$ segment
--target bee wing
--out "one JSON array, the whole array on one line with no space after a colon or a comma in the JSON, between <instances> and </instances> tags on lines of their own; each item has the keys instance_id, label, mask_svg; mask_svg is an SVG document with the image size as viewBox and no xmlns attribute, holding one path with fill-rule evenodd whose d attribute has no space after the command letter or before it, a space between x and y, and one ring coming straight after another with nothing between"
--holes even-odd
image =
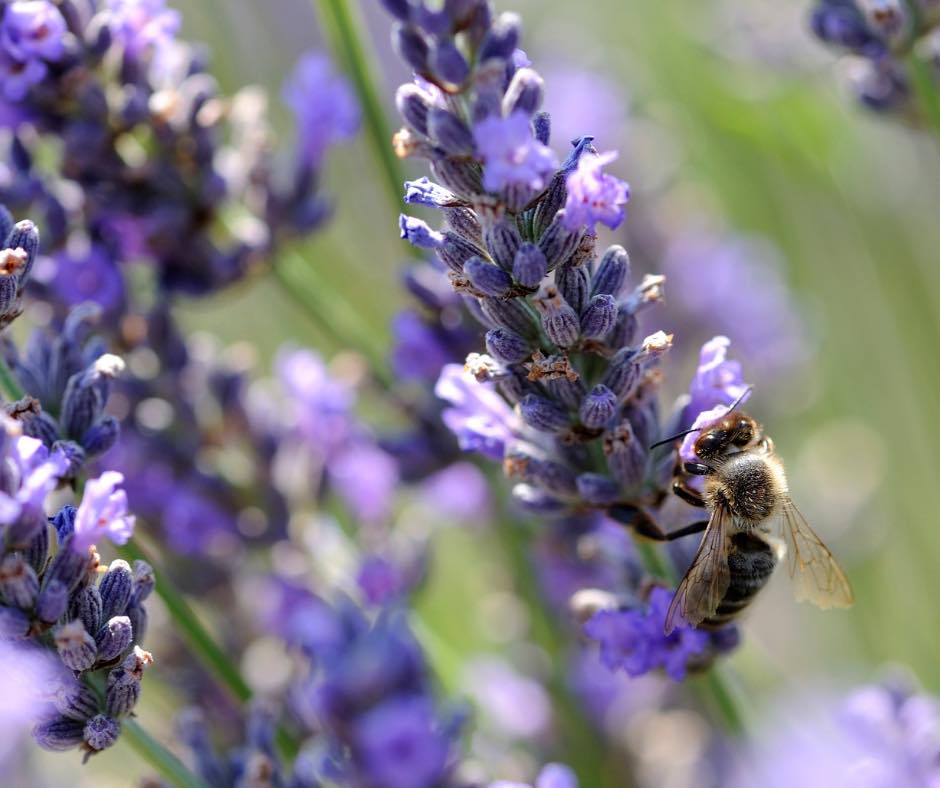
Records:
<instances>
[{"instance_id":1,"label":"bee wing","mask_svg":"<svg viewBox=\"0 0 940 788\"><path fill-rule=\"evenodd\" d=\"M795 596L798 601L810 601L822 609L850 607L855 599L845 574L827 547L811 528L791 500L782 507L780 516L782 535L787 545L788 567L791 578L796 577Z\"/></svg>"},{"instance_id":2,"label":"bee wing","mask_svg":"<svg viewBox=\"0 0 940 788\"><path fill-rule=\"evenodd\" d=\"M689 568L679 584L666 616L664 631L666 635L671 634L677 623L676 618L677 614L692 626L713 615L727 591L730 581L730 573L727 560L727 543L731 521L730 511L720 506L714 509L698 550Z\"/></svg>"}]
</instances>

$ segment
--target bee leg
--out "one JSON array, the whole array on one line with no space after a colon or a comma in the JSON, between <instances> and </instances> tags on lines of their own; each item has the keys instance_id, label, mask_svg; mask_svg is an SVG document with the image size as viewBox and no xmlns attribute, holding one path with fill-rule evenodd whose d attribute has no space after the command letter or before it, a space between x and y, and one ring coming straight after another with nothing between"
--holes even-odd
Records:
<instances>
[{"instance_id":1,"label":"bee leg","mask_svg":"<svg viewBox=\"0 0 940 788\"><path fill-rule=\"evenodd\" d=\"M683 467L684 471L689 474L703 476L707 475L713 471L709 466L702 463L692 462L684 462Z\"/></svg>"},{"instance_id":2,"label":"bee leg","mask_svg":"<svg viewBox=\"0 0 940 788\"><path fill-rule=\"evenodd\" d=\"M675 481L672 487L673 492L684 501L689 504L700 508L705 508L706 504L700 493L690 488L681 481Z\"/></svg>"},{"instance_id":3,"label":"bee leg","mask_svg":"<svg viewBox=\"0 0 940 788\"><path fill-rule=\"evenodd\" d=\"M672 532L667 533L657 524L652 519L648 518L638 519L634 521L633 526L638 534L655 541L664 542L672 541L687 536L703 532L708 525L709 521L708 519L696 522Z\"/></svg>"}]
</instances>

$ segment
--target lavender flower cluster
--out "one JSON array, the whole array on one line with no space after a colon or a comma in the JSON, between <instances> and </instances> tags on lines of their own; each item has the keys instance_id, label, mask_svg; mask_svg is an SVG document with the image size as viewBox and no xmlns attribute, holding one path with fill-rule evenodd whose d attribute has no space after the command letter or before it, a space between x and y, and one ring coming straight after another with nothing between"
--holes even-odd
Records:
<instances>
[{"instance_id":1,"label":"lavender flower cluster","mask_svg":"<svg viewBox=\"0 0 940 788\"><path fill-rule=\"evenodd\" d=\"M0 426L0 544L0 627L12 662L46 661L45 687L32 686L32 705L46 718L35 726L34 739L46 749L61 750L82 747L88 756L112 746L120 734L121 720L131 713L139 698L141 677L153 657L141 648L148 616L143 604L154 588L153 570L144 562L114 561L101 572L95 545L106 538L123 545L132 534L135 519L128 514L122 474L111 471L87 482L78 508L66 505L50 518L45 509L57 487L78 477L85 455L106 449L117 437L117 423L101 414L107 399L107 380L120 365L118 358L85 351L74 336L83 316L76 315L59 336L34 338L29 361L17 366L20 382L33 395L8 404ZM5 209L0 209L5 225L8 292L8 322L19 314L23 288L39 248L38 231L30 221L13 226ZM47 652L51 645L59 659L50 666ZM14 344L4 337L7 352L15 352Z\"/></svg>"},{"instance_id":2,"label":"lavender flower cluster","mask_svg":"<svg viewBox=\"0 0 940 788\"><path fill-rule=\"evenodd\" d=\"M558 517L602 511L656 539L665 536L655 514L667 499L673 460L651 456L649 448L664 432L688 428L703 411L711 422L744 390L739 366L725 359L728 341L721 337L706 346L689 401L681 400L664 426L659 416L660 363L673 338L661 331L639 338L637 314L661 301L663 277L651 275L630 287L630 260L623 246L612 246L598 257L595 248L598 223L614 229L624 220L628 185L603 169L617 158L615 153L598 154L589 135L577 139L560 167L549 146L550 117L541 110L543 82L519 48L519 19L510 13L495 17L487 3L469 3L428 15L427 9L387 3L398 22L392 36L398 52L415 71L415 83L401 86L395 99L406 125L395 138L399 155L426 158L438 183L425 178L406 184L405 202L442 210L445 224L438 231L413 216L400 217L401 236L420 248L434 251L465 307L485 329L485 353L471 353L464 364L445 364L434 392L448 404L442 416L463 449L501 462L517 501L530 512ZM616 597L588 623L585 633L603 643L605 663L639 675L661 665L676 679L684 678L687 664L708 663L718 647L736 642L734 635L687 632L663 638L662 625L672 594L655 590L647 606L638 606L635 587L632 606L622 609Z\"/></svg>"},{"instance_id":3,"label":"lavender flower cluster","mask_svg":"<svg viewBox=\"0 0 940 788\"><path fill-rule=\"evenodd\" d=\"M886 2L864 2L853 0L817 0L811 15L811 28L817 38L838 52L851 55L854 90L860 102L876 112L894 116L916 125L924 124L923 109L918 107L914 95L912 68L918 68L913 59L922 59L929 68L927 78L935 90L940 74L940 37L936 29L940 22L940 5L932 0L890 0Z\"/></svg>"}]
</instances>

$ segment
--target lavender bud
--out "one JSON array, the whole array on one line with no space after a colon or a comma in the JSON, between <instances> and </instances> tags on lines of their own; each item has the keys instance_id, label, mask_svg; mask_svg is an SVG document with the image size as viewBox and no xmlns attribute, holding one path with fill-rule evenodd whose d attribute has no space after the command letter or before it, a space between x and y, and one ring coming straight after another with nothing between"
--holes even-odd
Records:
<instances>
[{"instance_id":1,"label":"lavender bud","mask_svg":"<svg viewBox=\"0 0 940 788\"><path fill-rule=\"evenodd\" d=\"M116 658L133 643L134 633L130 619L126 616L113 616L97 633L95 639L97 650L97 660L103 664Z\"/></svg>"},{"instance_id":2,"label":"lavender bud","mask_svg":"<svg viewBox=\"0 0 940 788\"><path fill-rule=\"evenodd\" d=\"M67 467L63 478L72 479L77 477L86 459L86 453L81 445L71 440L60 440L53 444L53 451L58 451L65 455L67 462Z\"/></svg>"},{"instance_id":3,"label":"lavender bud","mask_svg":"<svg viewBox=\"0 0 940 788\"><path fill-rule=\"evenodd\" d=\"M634 348L625 347L618 351L611 359L606 373L603 382L621 400L627 398L634 390L640 379L641 366L638 352Z\"/></svg>"},{"instance_id":4,"label":"lavender bud","mask_svg":"<svg viewBox=\"0 0 940 788\"><path fill-rule=\"evenodd\" d=\"M573 149L558 171L553 176L547 188L538 203L533 220L533 231L536 236L541 236L556 218L557 212L564 207L567 199L567 190L566 183L568 175L576 169L579 160L584 153L595 151L592 145L593 137L586 136L573 141Z\"/></svg>"},{"instance_id":5,"label":"lavender bud","mask_svg":"<svg viewBox=\"0 0 940 788\"><path fill-rule=\"evenodd\" d=\"M6 602L25 610L31 609L39 592L39 582L35 572L22 556L17 554L10 554L4 558L0 566L0 591Z\"/></svg>"},{"instance_id":6,"label":"lavender bud","mask_svg":"<svg viewBox=\"0 0 940 788\"><path fill-rule=\"evenodd\" d=\"M537 287L547 273L547 261L538 246L529 242L524 242L518 247L513 261L512 270L513 276L518 283L524 287L531 288Z\"/></svg>"},{"instance_id":7,"label":"lavender bud","mask_svg":"<svg viewBox=\"0 0 940 788\"><path fill-rule=\"evenodd\" d=\"M444 243L444 236L430 227L425 221L405 214L399 214L399 226L400 238L418 248L425 249L437 249Z\"/></svg>"},{"instance_id":8,"label":"lavender bud","mask_svg":"<svg viewBox=\"0 0 940 788\"><path fill-rule=\"evenodd\" d=\"M133 603L127 608L126 615L130 620L135 641L138 645L143 642L147 631L148 619L149 617L146 608L142 605Z\"/></svg>"},{"instance_id":9,"label":"lavender bud","mask_svg":"<svg viewBox=\"0 0 940 788\"><path fill-rule=\"evenodd\" d=\"M606 345L614 350L625 348L634 343L639 326L637 317L627 304L620 304L618 308L614 326L605 339Z\"/></svg>"},{"instance_id":10,"label":"lavender bud","mask_svg":"<svg viewBox=\"0 0 940 788\"><path fill-rule=\"evenodd\" d=\"M474 142L472 133L465 123L450 111L439 108L431 108L427 123L428 134L447 154L457 156L472 154L474 148Z\"/></svg>"},{"instance_id":11,"label":"lavender bud","mask_svg":"<svg viewBox=\"0 0 940 788\"><path fill-rule=\"evenodd\" d=\"M604 435L604 452L607 458L608 467L614 479L626 487L632 487L642 482L644 475L646 460L646 448L637 440L629 421L624 421L619 426Z\"/></svg>"},{"instance_id":12,"label":"lavender bud","mask_svg":"<svg viewBox=\"0 0 940 788\"><path fill-rule=\"evenodd\" d=\"M58 425L54 418L47 413L43 412L33 414L29 414L20 419L23 429L24 434L37 439L41 441L48 446L53 444L61 438Z\"/></svg>"},{"instance_id":13,"label":"lavender bud","mask_svg":"<svg viewBox=\"0 0 940 788\"><path fill-rule=\"evenodd\" d=\"M565 212L563 208L557 212L553 220L539 240L539 246L545 256L548 263L549 272L572 256L580 241L580 232L572 232L565 227L564 222Z\"/></svg>"},{"instance_id":14,"label":"lavender bud","mask_svg":"<svg viewBox=\"0 0 940 788\"><path fill-rule=\"evenodd\" d=\"M455 85L463 84L469 74L469 66L463 55L451 39L443 39L430 51L429 64L431 71L445 82Z\"/></svg>"},{"instance_id":15,"label":"lavender bud","mask_svg":"<svg viewBox=\"0 0 940 788\"><path fill-rule=\"evenodd\" d=\"M514 367L510 367L506 370L506 374L497 382L497 388L502 396L509 402L514 405L519 403L524 396L531 393L535 393L536 389L527 379L524 373Z\"/></svg>"},{"instance_id":16,"label":"lavender bud","mask_svg":"<svg viewBox=\"0 0 940 788\"><path fill-rule=\"evenodd\" d=\"M37 529L37 533L32 539L24 552L24 556L36 572L38 574L43 574L49 559L49 550L50 542L48 525L43 522L43 526Z\"/></svg>"},{"instance_id":17,"label":"lavender bud","mask_svg":"<svg viewBox=\"0 0 940 788\"><path fill-rule=\"evenodd\" d=\"M485 342L488 353L501 363L509 365L519 363L531 356L532 351L530 345L526 339L506 329L497 328L488 331L485 337Z\"/></svg>"},{"instance_id":18,"label":"lavender bud","mask_svg":"<svg viewBox=\"0 0 940 788\"><path fill-rule=\"evenodd\" d=\"M530 339L535 339L538 335L538 329L531 315L516 299L506 300L491 297L487 297L480 300L480 304L484 315L490 320L495 327L501 327Z\"/></svg>"},{"instance_id":19,"label":"lavender bud","mask_svg":"<svg viewBox=\"0 0 940 788\"><path fill-rule=\"evenodd\" d=\"M473 244L469 243L451 231L445 231L443 243L437 250L437 254L441 261L452 271L462 274L464 264L473 257L481 257L485 254Z\"/></svg>"},{"instance_id":20,"label":"lavender bud","mask_svg":"<svg viewBox=\"0 0 940 788\"><path fill-rule=\"evenodd\" d=\"M140 696L140 684L144 671L153 661L152 655L135 645L133 652L127 656L120 666L114 669L108 674L106 700L107 713L114 717L121 717L132 711Z\"/></svg>"},{"instance_id":21,"label":"lavender bud","mask_svg":"<svg viewBox=\"0 0 940 788\"><path fill-rule=\"evenodd\" d=\"M395 99L397 108L404 121L416 131L426 137L429 133L429 114L431 107L427 94L417 86L412 84L404 84L398 88Z\"/></svg>"},{"instance_id":22,"label":"lavender bud","mask_svg":"<svg viewBox=\"0 0 940 788\"><path fill-rule=\"evenodd\" d=\"M130 601L133 591L134 581L130 565L122 559L116 559L110 565L98 587L102 603L102 618L107 621L113 617L122 615Z\"/></svg>"},{"instance_id":23,"label":"lavender bud","mask_svg":"<svg viewBox=\"0 0 940 788\"><path fill-rule=\"evenodd\" d=\"M534 514L555 515L565 512L568 508L568 504L543 490L527 484L517 484L512 489L512 496L525 510Z\"/></svg>"},{"instance_id":24,"label":"lavender bud","mask_svg":"<svg viewBox=\"0 0 940 788\"><path fill-rule=\"evenodd\" d=\"M74 531L74 525L77 512L76 507L67 505L60 509L51 521L56 531L60 547L60 553L65 541Z\"/></svg>"},{"instance_id":25,"label":"lavender bud","mask_svg":"<svg viewBox=\"0 0 940 788\"><path fill-rule=\"evenodd\" d=\"M487 295L496 297L504 295L512 288L512 279L507 273L495 265L488 263L477 257L473 257L464 264L464 273L476 289Z\"/></svg>"},{"instance_id":26,"label":"lavender bud","mask_svg":"<svg viewBox=\"0 0 940 788\"><path fill-rule=\"evenodd\" d=\"M533 483L550 493L565 497L571 497L577 494L576 474L567 466L561 463L550 460L538 460L534 459L531 464L530 473L530 478Z\"/></svg>"},{"instance_id":27,"label":"lavender bud","mask_svg":"<svg viewBox=\"0 0 940 788\"><path fill-rule=\"evenodd\" d=\"M618 298L630 273L630 263L628 254L622 246L615 245L608 248L601 260L600 264L591 281L591 295L606 294Z\"/></svg>"},{"instance_id":28,"label":"lavender bud","mask_svg":"<svg viewBox=\"0 0 940 788\"><path fill-rule=\"evenodd\" d=\"M148 562L141 560L135 560L133 566L133 592L131 600L131 605L141 605L150 595L154 589L155 585L155 579L153 567Z\"/></svg>"},{"instance_id":29,"label":"lavender bud","mask_svg":"<svg viewBox=\"0 0 940 788\"><path fill-rule=\"evenodd\" d=\"M86 631L83 624L79 619L57 627L53 631L55 643L60 659L66 667L76 672L81 672L90 668L96 661L97 653L95 641Z\"/></svg>"},{"instance_id":30,"label":"lavender bud","mask_svg":"<svg viewBox=\"0 0 940 788\"><path fill-rule=\"evenodd\" d=\"M7 639L18 639L26 637L30 629L30 619L28 615L22 611L12 607L0 606L0 638Z\"/></svg>"},{"instance_id":31,"label":"lavender bud","mask_svg":"<svg viewBox=\"0 0 940 788\"><path fill-rule=\"evenodd\" d=\"M507 116L517 110L521 110L529 115L533 115L541 105L543 97L543 81L539 74L530 68L520 68L513 76L503 100L503 113Z\"/></svg>"},{"instance_id":32,"label":"lavender bud","mask_svg":"<svg viewBox=\"0 0 940 788\"><path fill-rule=\"evenodd\" d=\"M92 558L88 552L81 553L73 549L71 545L72 538L70 534L61 544L44 577L44 583L48 584L54 580L61 582L70 592L74 591L84 578Z\"/></svg>"},{"instance_id":33,"label":"lavender bud","mask_svg":"<svg viewBox=\"0 0 940 788\"><path fill-rule=\"evenodd\" d=\"M569 262L558 267L555 273L555 283L564 300L580 315L587 305L590 276L588 268L583 265L574 265Z\"/></svg>"},{"instance_id":34,"label":"lavender bud","mask_svg":"<svg viewBox=\"0 0 940 788\"><path fill-rule=\"evenodd\" d=\"M543 111L536 113L533 119L534 136L542 145L549 145L550 141L550 135L551 125L549 113Z\"/></svg>"},{"instance_id":35,"label":"lavender bud","mask_svg":"<svg viewBox=\"0 0 940 788\"><path fill-rule=\"evenodd\" d=\"M6 242L14 226L14 219L8 209L4 206L0 204L0 248L9 248L10 244Z\"/></svg>"},{"instance_id":36,"label":"lavender bud","mask_svg":"<svg viewBox=\"0 0 940 788\"><path fill-rule=\"evenodd\" d=\"M398 20L403 22L408 21L410 13L410 5L408 0L380 0L384 9Z\"/></svg>"},{"instance_id":37,"label":"lavender bud","mask_svg":"<svg viewBox=\"0 0 940 788\"><path fill-rule=\"evenodd\" d=\"M444 213L445 221L451 230L465 240L474 245L483 247L482 228L473 210L463 207L445 208Z\"/></svg>"},{"instance_id":38,"label":"lavender bud","mask_svg":"<svg viewBox=\"0 0 940 788\"><path fill-rule=\"evenodd\" d=\"M615 324L617 313L617 305L613 295L601 294L593 297L583 315L580 322L582 334L587 338L601 340L608 334Z\"/></svg>"},{"instance_id":39,"label":"lavender bud","mask_svg":"<svg viewBox=\"0 0 940 788\"><path fill-rule=\"evenodd\" d=\"M40 241L38 229L30 220L24 220L16 223L6 240L6 247L13 250L21 249L25 254L25 258L17 268L17 278L21 288L28 277L37 256Z\"/></svg>"},{"instance_id":40,"label":"lavender bud","mask_svg":"<svg viewBox=\"0 0 940 788\"><path fill-rule=\"evenodd\" d=\"M38 619L45 623L50 624L55 622L64 615L68 606L69 598L68 591L62 583L55 580L43 586L37 599L35 612Z\"/></svg>"},{"instance_id":41,"label":"lavender bud","mask_svg":"<svg viewBox=\"0 0 940 788\"><path fill-rule=\"evenodd\" d=\"M581 404L580 417L584 426L593 429L599 429L605 427L614 416L617 410L618 401L616 395L606 386L599 384L592 388Z\"/></svg>"},{"instance_id":42,"label":"lavender bud","mask_svg":"<svg viewBox=\"0 0 940 788\"><path fill-rule=\"evenodd\" d=\"M577 313L561 297L555 288L548 288L544 296L535 300L535 304L541 313L542 326L550 340L555 343L558 347L565 348L573 346L579 338L580 327Z\"/></svg>"},{"instance_id":43,"label":"lavender bud","mask_svg":"<svg viewBox=\"0 0 940 788\"><path fill-rule=\"evenodd\" d=\"M394 49L401 59L418 72L426 72L428 63L428 46L423 36L412 27L396 23L392 31L392 41Z\"/></svg>"},{"instance_id":44,"label":"lavender bud","mask_svg":"<svg viewBox=\"0 0 940 788\"><path fill-rule=\"evenodd\" d=\"M459 196L470 200L476 195L483 193L480 167L475 163L464 158L444 157L438 157L431 161L430 166L435 179Z\"/></svg>"},{"instance_id":45,"label":"lavender bud","mask_svg":"<svg viewBox=\"0 0 940 788\"><path fill-rule=\"evenodd\" d=\"M98 699L92 690L80 681L71 680L62 682L55 690L53 697L53 703L58 713L67 718L75 721L84 722L98 713Z\"/></svg>"},{"instance_id":46,"label":"lavender bud","mask_svg":"<svg viewBox=\"0 0 940 788\"><path fill-rule=\"evenodd\" d=\"M417 204L433 208L444 208L460 206L461 202L459 198L448 190L434 183L425 176L414 181L406 181L404 200L405 204Z\"/></svg>"},{"instance_id":47,"label":"lavender bud","mask_svg":"<svg viewBox=\"0 0 940 788\"><path fill-rule=\"evenodd\" d=\"M120 426L118 421L114 416L106 415L88 429L81 439L82 448L88 456L100 455L110 449L116 442L120 433Z\"/></svg>"},{"instance_id":48,"label":"lavender bud","mask_svg":"<svg viewBox=\"0 0 940 788\"><path fill-rule=\"evenodd\" d=\"M528 394L519 402L522 418L527 424L537 430L554 433L566 431L570 426L570 419L567 412L549 399L533 394Z\"/></svg>"},{"instance_id":49,"label":"lavender bud","mask_svg":"<svg viewBox=\"0 0 940 788\"><path fill-rule=\"evenodd\" d=\"M103 606L100 594L97 586L90 584L74 593L69 604L69 618L81 620L87 632L97 632L101 626L102 622L106 620L103 615Z\"/></svg>"},{"instance_id":50,"label":"lavender bud","mask_svg":"<svg viewBox=\"0 0 940 788\"><path fill-rule=\"evenodd\" d=\"M36 725L32 732L33 737L37 744L44 749L56 751L63 751L72 749L82 744L84 740L84 722L60 717Z\"/></svg>"},{"instance_id":51,"label":"lavender bud","mask_svg":"<svg viewBox=\"0 0 940 788\"><path fill-rule=\"evenodd\" d=\"M509 60L518 46L521 23L518 15L511 13L503 13L494 21L480 47L478 58L481 63L491 58L497 58L503 60Z\"/></svg>"},{"instance_id":52,"label":"lavender bud","mask_svg":"<svg viewBox=\"0 0 940 788\"><path fill-rule=\"evenodd\" d=\"M597 506L606 506L616 501L619 496L620 488L618 484L608 477L600 474L592 473L585 473L578 476L576 482L578 493L588 503Z\"/></svg>"},{"instance_id":53,"label":"lavender bud","mask_svg":"<svg viewBox=\"0 0 940 788\"><path fill-rule=\"evenodd\" d=\"M25 260L25 254L20 250L5 250L0 252L0 317L17 317L20 310L17 297L19 290L17 274Z\"/></svg>"},{"instance_id":54,"label":"lavender bud","mask_svg":"<svg viewBox=\"0 0 940 788\"><path fill-rule=\"evenodd\" d=\"M83 372L75 374L69 379L63 399L62 416L60 421L64 426L66 436L77 440L81 438L98 418L102 411L107 400L110 387L110 381L124 370L124 363L118 356L106 354L101 356Z\"/></svg>"},{"instance_id":55,"label":"lavender bud","mask_svg":"<svg viewBox=\"0 0 940 788\"><path fill-rule=\"evenodd\" d=\"M100 714L87 721L83 733L84 742L94 751L100 751L108 748L116 742L120 734L120 725L117 720L105 715Z\"/></svg>"},{"instance_id":56,"label":"lavender bud","mask_svg":"<svg viewBox=\"0 0 940 788\"><path fill-rule=\"evenodd\" d=\"M513 272L515 257L522 243L520 234L513 221L504 217L487 225L484 230L484 239L491 256L501 269L507 272Z\"/></svg>"}]
</instances>

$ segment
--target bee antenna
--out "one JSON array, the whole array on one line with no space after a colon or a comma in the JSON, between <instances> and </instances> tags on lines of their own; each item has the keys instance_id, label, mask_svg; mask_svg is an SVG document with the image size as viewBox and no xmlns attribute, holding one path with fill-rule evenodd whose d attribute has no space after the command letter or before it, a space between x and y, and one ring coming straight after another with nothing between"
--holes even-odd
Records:
<instances>
[{"instance_id":1,"label":"bee antenna","mask_svg":"<svg viewBox=\"0 0 940 788\"><path fill-rule=\"evenodd\" d=\"M672 442L694 432L700 431L703 427L694 427L678 433L655 443L650 446L648 450L652 450L658 447ZM730 413L736 409L752 391L753 386L748 386L731 405L726 413Z\"/></svg>"}]
</instances>

